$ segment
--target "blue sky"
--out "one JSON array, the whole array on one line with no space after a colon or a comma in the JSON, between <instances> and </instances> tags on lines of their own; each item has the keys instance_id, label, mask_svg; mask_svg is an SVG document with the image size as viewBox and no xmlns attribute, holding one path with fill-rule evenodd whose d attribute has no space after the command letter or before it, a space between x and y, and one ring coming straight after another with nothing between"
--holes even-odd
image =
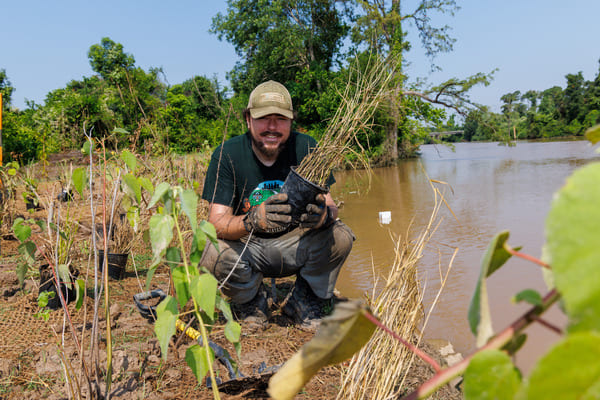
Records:
<instances>
[{"instance_id":1,"label":"blue sky","mask_svg":"<svg viewBox=\"0 0 600 400\"><path fill-rule=\"evenodd\" d=\"M48 92L63 87L71 80L93 75L87 57L88 48L107 36L124 46L124 50L135 57L137 66L144 68L162 67L170 84L180 83L196 75L215 76L226 86L225 74L232 69L238 59L231 45L208 32L213 15L226 10L226 0L200 1L176 0L172 2L107 0L100 2L68 0L49 1L45 0L16 1L0 0L0 69L5 69L9 79L16 90L13 95L13 107L25 108L25 98L42 104ZM428 61L415 42L409 57L411 64L408 71L411 77L424 77L434 83L450 77L465 77L472 74L499 69L491 86L473 89L471 99L490 106L499 112L500 96L511 91L543 90L556 85L564 87L566 74L582 71L586 80L594 79L599 69L600 43L596 26L600 8L600 0L574 0L570 1L546 0L456 0L461 8L455 16L434 17L434 21L452 26L452 35L457 39L453 52L437 56L436 62L444 71L431 75ZM403 11L408 12L417 0L403 1Z\"/></svg>"}]
</instances>

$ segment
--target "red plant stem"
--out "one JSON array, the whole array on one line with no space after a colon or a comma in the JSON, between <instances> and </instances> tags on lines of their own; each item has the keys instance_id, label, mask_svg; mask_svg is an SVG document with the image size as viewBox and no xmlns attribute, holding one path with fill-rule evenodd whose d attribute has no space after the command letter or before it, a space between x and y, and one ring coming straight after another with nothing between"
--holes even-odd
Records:
<instances>
[{"instance_id":1,"label":"red plant stem","mask_svg":"<svg viewBox=\"0 0 600 400\"><path fill-rule=\"evenodd\" d=\"M463 373L466 369L474 355L484 350L495 349L500 349L535 320L538 316L544 312L555 302L560 298L560 294L554 289L543 298L541 306L536 306L532 308L493 338L485 345L472 354L453 366L439 372L426 382L422 384L419 388L400 400L413 400L425 398L455 377Z\"/></svg>"},{"instance_id":2,"label":"red plant stem","mask_svg":"<svg viewBox=\"0 0 600 400\"><path fill-rule=\"evenodd\" d=\"M534 257L527 254L516 251L509 246L504 245L504 247L506 251L507 251L512 255L526 260L534 263L543 267L544 268L551 269L550 265L546 263L545 263L539 259Z\"/></svg>"},{"instance_id":3,"label":"red plant stem","mask_svg":"<svg viewBox=\"0 0 600 400\"><path fill-rule=\"evenodd\" d=\"M538 316L535 316L534 318L536 322L540 323L542 325L552 331L560 335L564 334L563 333L563 331L561 329L545 320Z\"/></svg>"},{"instance_id":4,"label":"red plant stem","mask_svg":"<svg viewBox=\"0 0 600 400\"><path fill-rule=\"evenodd\" d=\"M365 316L378 327L406 346L407 347L424 361L433 367L437 374L442 370L439 364L435 360L412 344L405 340L387 327L376 318L375 316L368 312L365 312Z\"/></svg>"}]
</instances>

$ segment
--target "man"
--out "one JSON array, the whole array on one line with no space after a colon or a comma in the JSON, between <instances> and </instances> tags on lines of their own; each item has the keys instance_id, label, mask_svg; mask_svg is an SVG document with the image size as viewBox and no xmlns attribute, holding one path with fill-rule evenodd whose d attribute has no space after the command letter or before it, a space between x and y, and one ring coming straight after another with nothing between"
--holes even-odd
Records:
<instances>
[{"instance_id":1,"label":"man","mask_svg":"<svg viewBox=\"0 0 600 400\"><path fill-rule=\"evenodd\" d=\"M331 301L338 274L351 249L354 236L351 230L337 219L338 209L329 193L316 195L313 203L308 205L297 222L292 221L291 207L287 202L287 194L278 192L292 166L297 166L310 151L316 147L316 141L309 136L291 130L294 112L290 95L284 86L274 81L268 81L256 87L252 92L244 115L248 129L246 134L230 139L214 151L207 172L202 197L210 203L208 221L215 226L219 242L219 253L210 243L205 250L201 264L207 267L223 285L223 292L231 298L237 318L263 325L269 318L268 296L262 282L264 277L282 277L296 275L295 284L282 309L284 313L307 327L314 327ZM335 183L332 175L328 183Z\"/></svg>"}]
</instances>

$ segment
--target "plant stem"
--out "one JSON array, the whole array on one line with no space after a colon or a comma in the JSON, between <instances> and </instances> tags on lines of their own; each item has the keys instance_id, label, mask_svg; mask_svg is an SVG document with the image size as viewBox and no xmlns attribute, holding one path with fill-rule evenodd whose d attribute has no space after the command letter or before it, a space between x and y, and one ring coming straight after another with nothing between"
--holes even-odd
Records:
<instances>
[{"instance_id":1,"label":"plant stem","mask_svg":"<svg viewBox=\"0 0 600 400\"><path fill-rule=\"evenodd\" d=\"M533 307L497 335L491 339L488 343L466 358L453 366L436 373L433 377L423 384L416 390L401 399L408 400L423 399L429 396L441 387L457 376L463 373L466 369L474 355L482 351L492 349L500 349L533 322L537 317L543 313L560 298L560 294L554 289L546 295L542 301L542 305Z\"/></svg>"},{"instance_id":2,"label":"plant stem","mask_svg":"<svg viewBox=\"0 0 600 400\"><path fill-rule=\"evenodd\" d=\"M201 317L197 302L192 296L194 311L198 320L207 362L211 358L208 335L205 325ZM174 215L174 221L177 233L183 260L188 286L191 287L191 278L189 270L189 265L187 259L183 237L178 221L177 215ZM209 373L212 385L213 396L215 400L220 400L220 396L216 379L212 363L208 362Z\"/></svg>"},{"instance_id":3,"label":"plant stem","mask_svg":"<svg viewBox=\"0 0 600 400\"><path fill-rule=\"evenodd\" d=\"M106 344L107 358L106 381L106 399L110 400L110 392L112 377L112 339L111 326L108 277L108 249L106 223L106 149L103 141L103 157L104 161L103 170L102 193L102 212L103 216L102 220L104 240L103 246L104 250L103 267L105 309L106 331Z\"/></svg>"},{"instance_id":4,"label":"plant stem","mask_svg":"<svg viewBox=\"0 0 600 400\"><path fill-rule=\"evenodd\" d=\"M534 257L527 254L516 251L509 246L505 244L504 249L512 255L526 260L534 263L543 267L543 268L550 269L552 268L550 266L539 259Z\"/></svg>"},{"instance_id":5,"label":"plant stem","mask_svg":"<svg viewBox=\"0 0 600 400\"><path fill-rule=\"evenodd\" d=\"M400 342L407 347L424 361L430 365L438 373L442 370L439 364L435 360L412 344L405 340L379 321L376 317L369 312L365 312L364 314L366 317L368 319L381 329L392 336L395 339Z\"/></svg>"}]
</instances>

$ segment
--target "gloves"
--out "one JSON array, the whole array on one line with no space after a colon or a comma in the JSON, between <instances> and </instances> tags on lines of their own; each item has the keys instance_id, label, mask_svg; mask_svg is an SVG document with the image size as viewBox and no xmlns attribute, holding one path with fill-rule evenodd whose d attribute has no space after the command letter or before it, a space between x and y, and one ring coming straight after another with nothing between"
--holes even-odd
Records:
<instances>
[{"instance_id":1,"label":"gloves","mask_svg":"<svg viewBox=\"0 0 600 400\"><path fill-rule=\"evenodd\" d=\"M300 217L300 227L302 228L317 229L321 227L325 226L329 219L328 216L328 208L326 204L325 196L323 194L319 194L315 196L315 203L309 203L306 207L307 212L302 214Z\"/></svg>"},{"instance_id":2,"label":"gloves","mask_svg":"<svg viewBox=\"0 0 600 400\"><path fill-rule=\"evenodd\" d=\"M275 233L284 231L291 225L291 205L287 204L288 196L284 193L278 193L268 198L262 203L251 209L246 215L243 220L245 229L249 232L262 233Z\"/></svg>"}]
</instances>

